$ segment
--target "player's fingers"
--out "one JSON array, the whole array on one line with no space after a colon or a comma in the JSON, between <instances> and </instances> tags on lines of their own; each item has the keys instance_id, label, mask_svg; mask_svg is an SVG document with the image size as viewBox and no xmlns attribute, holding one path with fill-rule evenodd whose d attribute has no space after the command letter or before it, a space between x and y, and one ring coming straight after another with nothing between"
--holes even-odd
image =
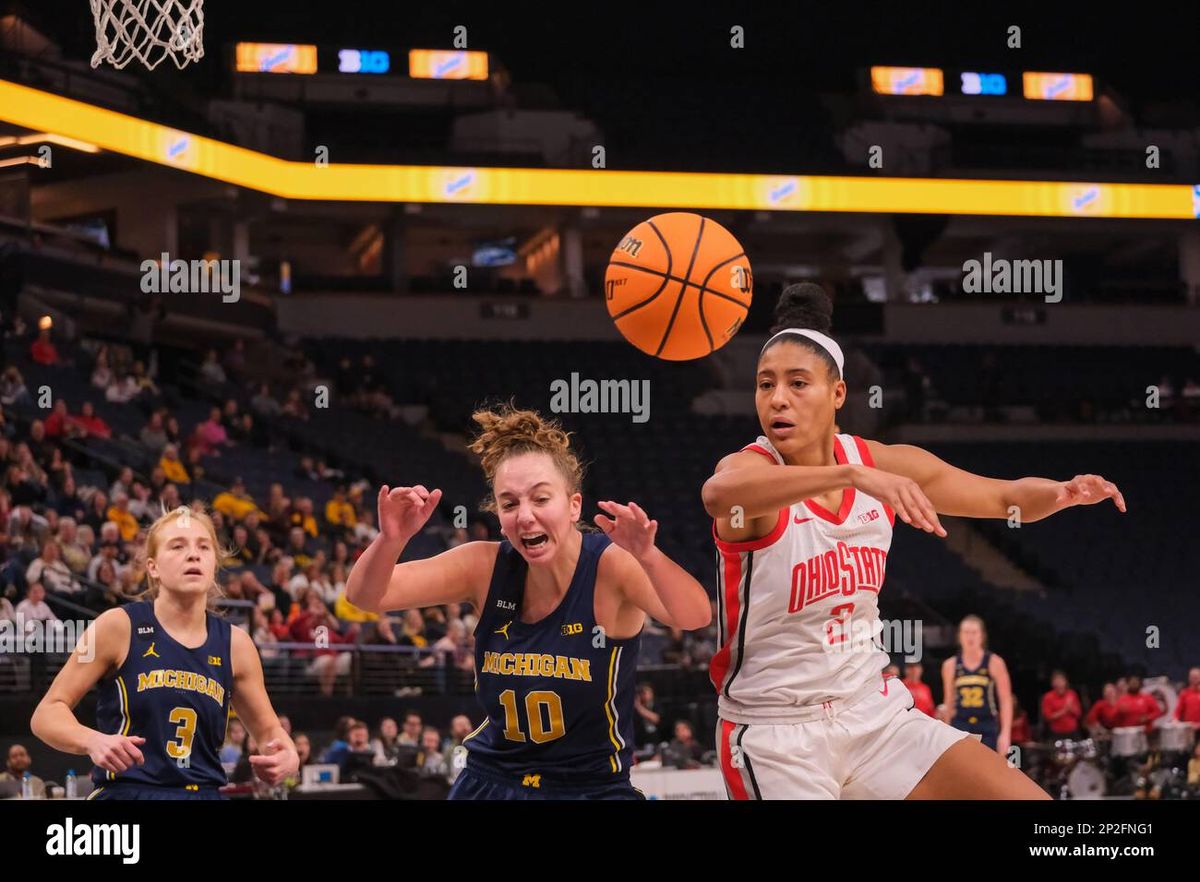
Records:
<instances>
[{"instance_id":1,"label":"player's fingers","mask_svg":"<svg viewBox=\"0 0 1200 882\"><path fill-rule=\"evenodd\" d=\"M917 493L907 487L903 492L906 503L906 507L910 514L913 520L913 525L923 530L928 532L932 531L932 526L929 522Z\"/></svg>"},{"instance_id":2,"label":"player's fingers","mask_svg":"<svg viewBox=\"0 0 1200 882\"><path fill-rule=\"evenodd\" d=\"M647 523L650 519L646 512L635 502L630 501L630 509L632 510L642 523Z\"/></svg>"},{"instance_id":3,"label":"player's fingers","mask_svg":"<svg viewBox=\"0 0 1200 882\"><path fill-rule=\"evenodd\" d=\"M412 489L417 492L419 496L423 499L428 496L429 492L423 485L415 485Z\"/></svg>"},{"instance_id":4,"label":"player's fingers","mask_svg":"<svg viewBox=\"0 0 1200 882\"><path fill-rule=\"evenodd\" d=\"M594 521L601 530L607 534L611 532L613 528L614 522L610 519L598 514L594 517Z\"/></svg>"},{"instance_id":5,"label":"player's fingers","mask_svg":"<svg viewBox=\"0 0 1200 882\"><path fill-rule=\"evenodd\" d=\"M925 494L921 491L917 491L926 519L933 529L930 531L940 536L945 536L946 532L941 524L935 507Z\"/></svg>"},{"instance_id":6,"label":"player's fingers","mask_svg":"<svg viewBox=\"0 0 1200 882\"><path fill-rule=\"evenodd\" d=\"M1126 504L1123 495L1116 486L1115 484L1110 484L1114 501L1120 511L1125 512L1126 510Z\"/></svg>"},{"instance_id":7,"label":"player's fingers","mask_svg":"<svg viewBox=\"0 0 1200 882\"><path fill-rule=\"evenodd\" d=\"M912 523L912 518L908 512L904 499L898 493L892 501L891 504L897 516L905 523L911 525Z\"/></svg>"}]
</instances>

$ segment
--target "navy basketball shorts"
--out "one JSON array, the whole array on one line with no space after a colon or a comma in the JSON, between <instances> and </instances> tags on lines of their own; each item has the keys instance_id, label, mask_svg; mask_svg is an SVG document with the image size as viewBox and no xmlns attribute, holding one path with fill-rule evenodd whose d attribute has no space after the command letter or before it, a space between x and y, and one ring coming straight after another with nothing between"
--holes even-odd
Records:
<instances>
[{"instance_id":1,"label":"navy basketball shorts","mask_svg":"<svg viewBox=\"0 0 1200 882\"><path fill-rule=\"evenodd\" d=\"M644 800L645 796L626 779L589 786L544 786L536 776L525 776L531 781L528 785L514 779L505 779L468 767L462 771L454 783L447 798L451 800Z\"/></svg>"}]
</instances>

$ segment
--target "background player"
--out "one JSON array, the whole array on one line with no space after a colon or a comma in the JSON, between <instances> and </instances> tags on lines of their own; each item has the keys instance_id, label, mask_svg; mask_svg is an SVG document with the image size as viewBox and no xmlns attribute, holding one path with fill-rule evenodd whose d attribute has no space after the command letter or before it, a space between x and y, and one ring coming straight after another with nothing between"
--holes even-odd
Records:
<instances>
[{"instance_id":1,"label":"background player","mask_svg":"<svg viewBox=\"0 0 1200 882\"><path fill-rule=\"evenodd\" d=\"M968 615L960 622L957 639L959 652L943 662L942 669L944 704L948 722L956 729L981 736L981 743L1006 757L1011 741L1013 711L1011 682L1006 664L998 654L988 651L986 629L982 619L975 615Z\"/></svg>"},{"instance_id":2,"label":"background player","mask_svg":"<svg viewBox=\"0 0 1200 882\"><path fill-rule=\"evenodd\" d=\"M282 728L265 691L261 662L251 637L209 609L218 591L215 579L218 545L213 523L206 513L180 508L162 515L149 529L146 547L147 598L103 613L91 625L37 707L31 721L32 731L47 744L66 753L87 754L94 763L95 799L216 799L227 779L218 757L232 708L261 747L262 754L249 757L257 777L274 786L296 771L298 759L292 740ZM96 729L80 724L73 711L81 698L99 681Z\"/></svg>"},{"instance_id":3,"label":"background player","mask_svg":"<svg viewBox=\"0 0 1200 882\"><path fill-rule=\"evenodd\" d=\"M718 745L728 793L735 798L1047 798L1042 790L997 755L941 722L917 712L903 683L880 675L888 656L872 643L855 638L879 629L877 597L883 580L894 517L927 532L945 536L937 514L1006 518L1015 504L1027 523L1068 507L1112 498L1123 512L1125 504L1115 486L1092 474L1064 482L1035 478L1007 481L988 479L955 468L919 447L883 444L835 432L835 414L845 401L844 356L829 332L833 305L819 286L789 285L777 305L774 333L761 350L756 377L756 408L764 436L721 460L701 492L720 554L719 582L721 647L710 666L719 695Z\"/></svg>"},{"instance_id":4,"label":"background player","mask_svg":"<svg viewBox=\"0 0 1200 882\"><path fill-rule=\"evenodd\" d=\"M422 528L441 498L441 491L417 487L381 488L378 498L380 534L351 570L346 596L358 607L378 612L449 603L470 602L480 614L475 633L477 693L488 717L466 740L465 769L455 782L449 798L476 799L545 798L639 798L628 777L633 741L633 689L640 634L647 614L669 626L691 630L711 621L711 607L703 587L653 545L657 526L636 503L599 502L606 515L594 518L603 532L584 532L579 526L583 470L563 430L532 411L509 408L477 411L472 417L481 429L471 448L479 456L494 497L486 507L498 514L504 542L471 541L429 559L395 564L410 539Z\"/></svg>"}]
</instances>

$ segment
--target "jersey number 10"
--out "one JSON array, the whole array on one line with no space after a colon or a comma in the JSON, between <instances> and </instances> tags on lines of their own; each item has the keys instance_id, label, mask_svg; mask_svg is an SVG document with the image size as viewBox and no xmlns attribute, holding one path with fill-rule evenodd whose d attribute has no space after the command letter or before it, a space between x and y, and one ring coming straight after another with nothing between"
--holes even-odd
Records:
<instances>
[{"instance_id":1,"label":"jersey number 10","mask_svg":"<svg viewBox=\"0 0 1200 882\"><path fill-rule=\"evenodd\" d=\"M524 701L529 739L538 744L545 743L561 737L565 734L565 729L561 699L554 691L531 691L525 697ZM515 690L510 689L502 692L499 697L505 712L505 722L504 735L509 741L526 742L526 736L521 727Z\"/></svg>"}]
</instances>

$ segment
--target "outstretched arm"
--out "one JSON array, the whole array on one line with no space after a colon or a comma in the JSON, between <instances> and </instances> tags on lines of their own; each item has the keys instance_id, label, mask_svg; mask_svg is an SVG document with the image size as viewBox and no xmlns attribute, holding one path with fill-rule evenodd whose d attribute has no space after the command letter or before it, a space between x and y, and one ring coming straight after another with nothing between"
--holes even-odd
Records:
<instances>
[{"instance_id":1,"label":"outstretched arm","mask_svg":"<svg viewBox=\"0 0 1200 882\"><path fill-rule=\"evenodd\" d=\"M596 515L595 522L612 540L618 549L611 553L617 568L617 581L628 604L641 610L666 625L686 630L693 630L705 627L710 623L712 615L710 602L704 588L689 574L653 544L658 525L634 502L622 506L614 502L602 501L597 505L612 516ZM611 556L607 552L601 559Z\"/></svg>"},{"instance_id":2,"label":"outstretched arm","mask_svg":"<svg viewBox=\"0 0 1200 882\"><path fill-rule=\"evenodd\" d=\"M878 469L907 477L917 483L940 514L982 518L1009 518L1015 511L1021 523L1032 523L1068 507L1096 503L1111 497L1120 511L1126 511L1124 499L1116 485L1096 475L1080 475L1068 481L1031 477L1009 480L986 478L952 466L924 449L909 445L888 445L873 441L866 441Z\"/></svg>"}]
</instances>

